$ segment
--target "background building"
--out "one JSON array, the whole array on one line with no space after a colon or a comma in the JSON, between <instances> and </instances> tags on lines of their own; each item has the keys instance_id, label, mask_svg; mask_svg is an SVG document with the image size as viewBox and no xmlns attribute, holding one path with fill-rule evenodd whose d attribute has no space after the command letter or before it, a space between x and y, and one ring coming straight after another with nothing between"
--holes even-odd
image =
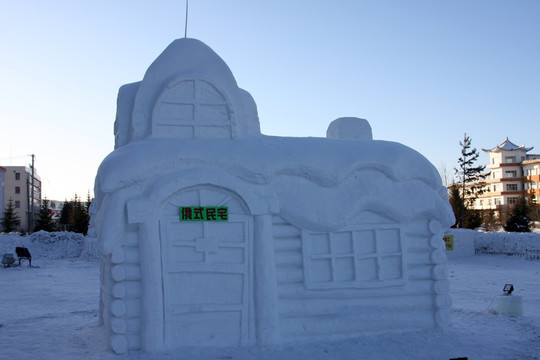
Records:
<instances>
[{"instance_id":1,"label":"background building","mask_svg":"<svg viewBox=\"0 0 540 360\"><path fill-rule=\"evenodd\" d=\"M524 190L526 198L530 199L531 203L538 204L540 203L540 158L534 158L536 159L526 160L522 163L523 167L524 179L523 177L524 185Z\"/></svg>"},{"instance_id":2,"label":"background building","mask_svg":"<svg viewBox=\"0 0 540 360\"><path fill-rule=\"evenodd\" d=\"M15 211L20 220L20 226L19 230L23 230L27 232L31 232L36 219L39 214L39 210L41 202L41 179L37 174L36 170L31 167L19 166L3 166L6 171L4 175L4 195L2 204L2 209L4 210L9 200L13 200Z\"/></svg>"},{"instance_id":3,"label":"background building","mask_svg":"<svg viewBox=\"0 0 540 360\"><path fill-rule=\"evenodd\" d=\"M483 149L484 152L488 153L490 158L489 163L486 167L488 171L487 176L484 180L486 184L486 191L475 200L474 209L495 209L499 206L504 205L511 205L515 204L518 198L522 196L526 197L528 201L536 203L540 194L540 155L536 154L527 154L533 147L518 146L513 143L507 138L502 144L490 149Z\"/></svg>"}]
</instances>

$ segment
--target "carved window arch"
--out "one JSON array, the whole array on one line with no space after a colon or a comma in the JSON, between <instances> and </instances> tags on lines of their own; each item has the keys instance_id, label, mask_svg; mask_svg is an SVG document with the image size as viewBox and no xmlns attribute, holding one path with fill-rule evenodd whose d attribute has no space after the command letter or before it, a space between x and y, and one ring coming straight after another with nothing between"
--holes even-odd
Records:
<instances>
[{"instance_id":1,"label":"carved window arch","mask_svg":"<svg viewBox=\"0 0 540 360\"><path fill-rule=\"evenodd\" d=\"M158 137L190 139L197 138L233 138L232 115L230 104L225 95L209 82L200 79L182 80L174 81L168 85L158 99L153 111L152 128L153 135Z\"/></svg>"}]
</instances>

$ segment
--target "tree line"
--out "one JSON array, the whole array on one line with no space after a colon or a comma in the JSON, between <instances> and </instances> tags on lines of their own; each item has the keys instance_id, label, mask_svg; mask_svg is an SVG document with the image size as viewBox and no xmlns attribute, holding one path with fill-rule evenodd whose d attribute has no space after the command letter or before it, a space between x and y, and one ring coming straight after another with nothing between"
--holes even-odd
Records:
<instances>
[{"instance_id":1,"label":"tree line","mask_svg":"<svg viewBox=\"0 0 540 360\"><path fill-rule=\"evenodd\" d=\"M92 200L88 192L85 202L76 194L70 201L65 200L61 211L59 219L53 219L54 214L50 208L50 201L46 198L42 199L41 205L33 231L39 231L41 230L50 232L57 231L69 231L78 233L87 234L90 219L89 210ZM1 224L3 232L12 232L17 231L21 222L15 210L12 199L10 199L6 206Z\"/></svg>"}]
</instances>

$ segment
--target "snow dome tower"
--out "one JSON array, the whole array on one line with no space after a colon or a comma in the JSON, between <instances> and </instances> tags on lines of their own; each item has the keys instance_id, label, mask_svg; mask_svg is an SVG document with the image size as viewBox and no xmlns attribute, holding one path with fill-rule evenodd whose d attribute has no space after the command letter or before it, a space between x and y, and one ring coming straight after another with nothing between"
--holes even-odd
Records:
<instances>
[{"instance_id":1,"label":"snow dome tower","mask_svg":"<svg viewBox=\"0 0 540 360\"><path fill-rule=\"evenodd\" d=\"M292 138L261 135L255 102L247 92L239 88L227 64L206 45L195 39L176 39L152 64L141 81L120 87L115 126L115 150L102 162L96 178L92 220L101 250L101 316L111 349L117 353L171 349L184 346L236 346L267 345L321 338L359 336L384 330L444 328L448 323L450 302L442 233L455 221L437 170L420 154L404 145L372 139L370 125L363 119L341 118L331 123L326 138Z\"/></svg>"}]
</instances>

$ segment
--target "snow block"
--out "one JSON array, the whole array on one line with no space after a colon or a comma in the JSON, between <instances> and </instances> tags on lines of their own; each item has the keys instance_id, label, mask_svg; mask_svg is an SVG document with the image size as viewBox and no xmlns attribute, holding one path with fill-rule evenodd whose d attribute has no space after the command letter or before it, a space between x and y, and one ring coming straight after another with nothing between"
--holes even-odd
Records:
<instances>
[{"instance_id":1,"label":"snow block","mask_svg":"<svg viewBox=\"0 0 540 360\"><path fill-rule=\"evenodd\" d=\"M520 296L510 295L506 296L499 296L495 299L494 310L495 314L511 316L522 316L523 312L522 297Z\"/></svg>"},{"instance_id":2,"label":"snow block","mask_svg":"<svg viewBox=\"0 0 540 360\"><path fill-rule=\"evenodd\" d=\"M235 346L270 345L321 338L349 337L384 331L443 328L450 323L450 303L443 234L455 220L436 168L417 152L396 142L373 140L369 122L358 118L339 118L330 124L326 138L292 138L261 135L255 102L248 92L239 88L228 66L212 49L196 39L175 40L148 69L142 81L120 87L115 127L115 149L101 164L96 179L91 224L96 233L101 262L101 316L112 352L123 353L133 350L153 351L189 346Z\"/></svg>"},{"instance_id":3,"label":"snow block","mask_svg":"<svg viewBox=\"0 0 540 360\"><path fill-rule=\"evenodd\" d=\"M474 230L464 229L448 229L445 233L445 235L453 235L453 250L446 250L446 255L449 260L473 256L475 255L475 237L477 236L478 232Z\"/></svg>"}]
</instances>

